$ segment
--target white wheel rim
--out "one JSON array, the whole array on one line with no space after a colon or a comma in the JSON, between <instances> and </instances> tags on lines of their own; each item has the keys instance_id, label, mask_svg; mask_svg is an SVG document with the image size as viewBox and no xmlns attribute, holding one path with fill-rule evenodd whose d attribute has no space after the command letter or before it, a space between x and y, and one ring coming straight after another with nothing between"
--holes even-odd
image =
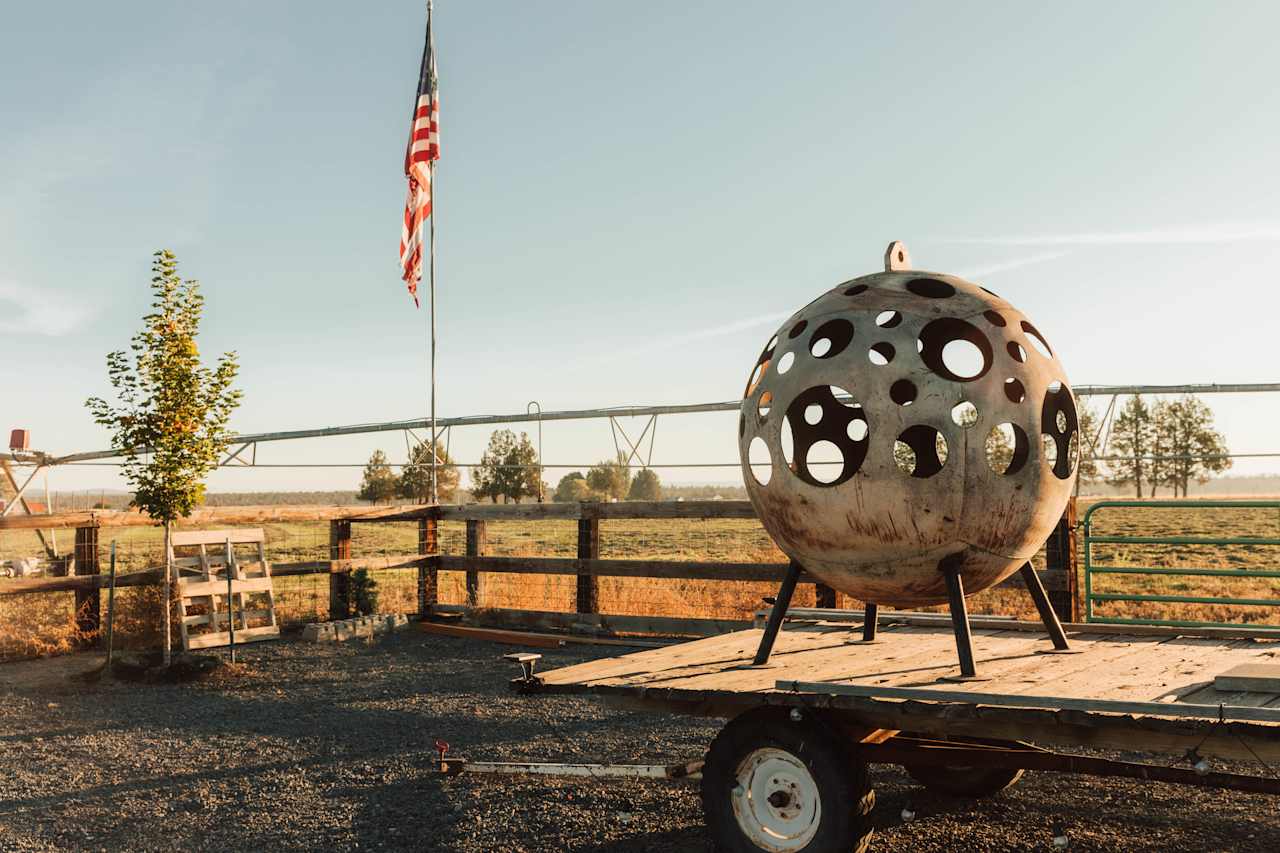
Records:
<instances>
[{"instance_id":1,"label":"white wheel rim","mask_svg":"<svg viewBox=\"0 0 1280 853\"><path fill-rule=\"evenodd\" d=\"M736 775L737 785L731 794L733 809L739 826L748 839L760 849L768 851L798 851L807 846L816 834L821 817L821 802L816 782L804 763L791 753L775 748L763 748L752 751L739 765Z\"/></svg>"}]
</instances>

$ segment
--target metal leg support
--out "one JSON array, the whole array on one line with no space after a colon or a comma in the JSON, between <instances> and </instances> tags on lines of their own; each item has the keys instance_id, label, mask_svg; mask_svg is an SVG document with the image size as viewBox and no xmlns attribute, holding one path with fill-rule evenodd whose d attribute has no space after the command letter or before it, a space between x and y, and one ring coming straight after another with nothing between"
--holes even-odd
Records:
<instances>
[{"instance_id":1,"label":"metal leg support","mask_svg":"<svg viewBox=\"0 0 1280 853\"><path fill-rule=\"evenodd\" d=\"M977 677L972 647L971 636L962 580L959 572L953 569L945 569L945 575L949 600L949 605L960 665L961 677L968 679Z\"/></svg>"},{"instance_id":2,"label":"metal leg support","mask_svg":"<svg viewBox=\"0 0 1280 853\"><path fill-rule=\"evenodd\" d=\"M798 562L792 560L774 603L753 663L757 666L765 664L769 659L778 633L803 569Z\"/></svg>"},{"instance_id":3,"label":"metal leg support","mask_svg":"<svg viewBox=\"0 0 1280 853\"><path fill-rule=\"evenodd\" d=\"M874 640L876 636L878 616L878 605L871 602L865 602L864 611L863 638L863 642L870 642Z\"/></svg>"},{"instance_id":4,"label":"metal leg support","mask_svg":"<svg viewBox=\"0 0 1280 853\"><path fill-rule=\"evenodd\" d=\"M1041 618L1052 641L1054 648L1058 650L1066 650L1070 648L1063 629L1059 620L1049 601L1045 590L1031 563L1027 561L1020 570L1021 576L1035 604Z\"/></svg>"}]
</instances>

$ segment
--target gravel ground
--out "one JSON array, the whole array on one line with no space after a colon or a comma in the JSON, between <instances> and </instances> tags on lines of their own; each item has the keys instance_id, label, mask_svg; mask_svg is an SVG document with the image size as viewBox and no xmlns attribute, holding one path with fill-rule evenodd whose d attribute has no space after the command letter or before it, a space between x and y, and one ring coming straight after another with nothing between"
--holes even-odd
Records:
<instances>
[{"instance_id":1,"label":"gravel ground","mask_svg":"<svg viewBox=\"0 0 1280 853\"><path fill-rule=\"evenodd\" d=\"M189 685L137 685L106 680L89 684L72 676L97 662L86 655L0 666L0 850L228 850L687 851L708 851L696 788L690 783L433 776L427 771L436 737L449 741L456 756L497 760L575 760L662 763L699 757L719 725L714 721L624 712L572 697L518 697L505 689L514 667L498 658L507 647L420 635L411 629L373 644L314 645L288 640L242 650L248 673ZM1065 826L1074 850L1154 851L1193 850L1273 851L1280 849L1280 800L1255 795L1034 773L997 798L973 803L925 793L896 768L873 769L878 797L876 851L1050 850L1053 824ZM544 669L619 652L602 646L546 652ZM905 824L900 815L909 804L917 817Z\"/></svg>"}]
</instances>

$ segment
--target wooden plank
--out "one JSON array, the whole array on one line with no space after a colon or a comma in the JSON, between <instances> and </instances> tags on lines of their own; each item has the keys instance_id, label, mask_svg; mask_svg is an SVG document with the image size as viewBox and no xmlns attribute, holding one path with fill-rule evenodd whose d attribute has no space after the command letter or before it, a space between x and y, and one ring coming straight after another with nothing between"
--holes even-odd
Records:
<instances>
[{"instance_id":1,"label":"wooden plank","mask_svg":"<svg viewBox=\"0 0 1280 853\"><path fill-rule=\"evenodd\" d=\"M413 505L376 507L360 506L272 506L204 507L194 510L183 522L191 526L206 526L222 524L281 523L342 519L361 522L405 521L434 516L437 512L436 507ZM0 529L61 529L88 526L112 528L155 526L159 523L139 511L88 510L35 517L11 515L0 519Z\"/></svg>"},{"instance_id":2,"label":"wooden plank","mask_svg":"<svg viewBox=\"0 0 1280 853\"><path fill-rule=\"evenodd\" d=\"M95 590L107 587L107 577L102 575L68 577L4 579L0 580L0 596L8 596L82 590ZM132 572L117 575L116 587L156 585L161 582L162 570L157 569Z\"/></svg>"},{"instance_id":3,"label":"wooden plank","mask_svg":"<svg viewBox=\"0 0 1280 853\"><path fill-rule=\"evenodd\" d=\"M611 503L584 504L584 516L602 519L723 519L727 518L750 519L757 517L753 507L748 500L692 500L688 501L630 501Z\"/></svg>"},{"instance_id":4,"label":"wooden plank","mask_svg":"<svg viewBox=\"0 0 1280 853\"><path fill-rule=\"evenodd\" d=\"M1188 628L1150 625L1091 623L1064 623L1063 627L1069 633L1083 633L1117 635L1136 637L1211 637L1225 639L1280 639L1280 629L1268 628L1208 627ZM880 614L881 624L940 625L951 626L950 618L948 614L913 611L894 611L881 609ZM846 621L861 622L864 614L862 610L834 610L792 607L788 611L788 620ZM972 627L987 627L1044 633L1042 622L1017 620L1006 617L977 615L969 618Z\"/></svg>"},{"instance_id":5,"label":"wooden plank","mask_svg":"<svg viewBox=\"0 0 1280 853\"><path fill-rule=\"evenodd\" d=\"M622 639L564 634L557 634L523 631L479 628L427 621L419 623L420 630L424 633L435 635L487 640L515 645L525 645L548 648L559 647L568 644L576 644L655 649L668 647L670 643L648 641L637 639Z\"/></svg>"},{"instance_id":6,"label":"wooden plank","mask_svg":"<svg viewBox=\"0 0 1280 853\"><path fill-rule=\"evenodd\" d=\"M423 622L418 626L422 632L431 635L471 639L532 648L559 648L565 645L565 639L556 635L500 629L480 628L429 622Z\"/></svg>"},{"instance_id":7,"label":"wooden plank","mask_svg":"<svg viewBox=\"0 0 1280 853\"><path fill-rule=\"evenodd\" d=\"M174 548L201 545L224 545L229 538L233 544L245 544L260 543L265 541L265 531L261 528L237 528L221 530L191 530L173 531L171 535L171 543Z\"/></svg>"},{"instance_id":8,"label":"wooden plank","mask_svg":"<svg viewBox=\"0 0 1280 853\"><path fill-rule=\"evenodd\" d=\"M368 569L406 569L430 564L437 558L414 555L392 556L339 561L311 561L273 564L272 575L276 577L339 573L362 567ZM82 576L0 579L0 597L8 596L106 588L108 581L105 575ZM124 573L117 576L116 587L148 586L160 584L163 569L156 568Z\"/></svg>"},{"instance_id":9,"label":"wooden plank","mask_svg":"<svg viewBox=\"0 0 1280 853\"><path fill-rule=\"evenodd\" d=\"M183 624L190 626L203 625L211 625L215 626L227 623L229 611L216 611L183 617ZM271 609L242 609L238 608L234 611L238 624L242 625L246 624L245 619L270 619L272 615ZM239 632L244 629L237 626L237 641L239 641Z\"/></svg>"},{"instance_id":10,"label":"wooden plank","mask_svg":"<svg viewBox=\"0 0 1280 853\"><path fill-rule=\"evenodd\" d=\"M462 605L436 605L432 613L461 613L469 621L480 624L517 627L544 630L597 631L607 634L649 634L678 636L722 634L750 627L749 621L741 620L599 614L588 614L496 608L473 609Z\"/></svg>"},{"instance_id":11,"label":"wooden plank","mask_svg":"<svg viewBox=\"0 0 1280 853\"><path fill-rule=\"evenodd\" d=\"M511 557L501 556L472 558L448 554L440 556L439 570L444 571L478 571L506 573L577 575L582 568L599 577L618 577L703 580L777 582L786 567L786 563L744 563L659 560L595 559L589 560L561 557ZM814 583L814 579L802 577L801 583Z\"/></svg>"},{"instance_id":12,"label":"wooden plank","mask_svg":"<svg viewBox=\"0 0 1280 853\"><path fill-rule=\"evenodd\" d=\"M236 630L236 641L237 645L243 642L252 642L278 638L280 633L278 625L270 625L253 628L241 629ZM229 633L225 632L192 635L187 643L190 650L229 645Z\"/></svg>"},{"instance_id":13,"label":"wooden plank","mask_svg":"<svg viewBox=\"0 0 1280 853\"><path fill-rule=\"evenodd\" d=\"M1148 716L1183 717L1213 720L1217 719L1280 723L1280 709L1130 701L1052 696L1042 696L917 688L902 688L803 682L779 680L776 685L777 690L824 695L844 695L874 699L912 700L1061 711L1066 710L1116 714L1134 714Z\"/></svg>"},{"instance_id":14,"label":"wooden plank","mask_svg":"<svg viewBox=\"0 0 1280 853\"><path fill-rule=\"evenodd\" d=\"M1214 677L1214 688L1220 691L1242 691L1280 694L1280 664L1272 663L1249 663L1238 665Z\"/></svg>"},{"instance_id":15,"label":"wooden plank","mask_svg":"<svg viewBox=\"0 0 1280 853\"><path fill-rule=\"evenodd\" d=\"M438 517L442 520L466 521L473 520L573 520L581 517L581 505L577 503L531 503L527 504L479 504L448 506L439 506Z\"/></svg>"},{"instance_id":16,"label":"wooden plank","mask_svg":"<svg viewBox=\"0 0 1280 853\"><path fill-rule=\"evenodd\" d=\"M189 581L181 580L179 584L179 592L181 596L188 598L217 595L225 597L227 590L226 580L197 581ZM258 577L235 581L231 585L233 594L271 592L273 588L272 577Z\"/></svg>"},{"instance_id":17,"label":"wooden plank","mask_svg":"<svg viewBox=\"0 0 1280 853\"><path fill-rule=\"evenodd\" d=\"M643 687L585 686L571 684L547 686L545 693L597 696L628 709L729 717L760 706L819 708L845 713L859 725L906 731L943 738L966 736L1030 742L1046 745L1160 753L1181 757L1194 748L1201 756L1244 761L1280 761L1280 725L1242 722L1219 724L1216 720L1172 719L1085 712L986 706L959 706L953 703L867 699L857 697L783 693L745 694L729 691L648 689Z\"/></svg>"}]
</instances>

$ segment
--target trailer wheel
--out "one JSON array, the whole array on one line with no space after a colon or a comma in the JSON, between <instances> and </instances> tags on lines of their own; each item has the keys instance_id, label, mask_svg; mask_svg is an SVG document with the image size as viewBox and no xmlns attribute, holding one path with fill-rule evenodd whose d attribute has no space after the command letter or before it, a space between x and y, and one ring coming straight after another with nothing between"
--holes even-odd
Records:
<instances>
[{"instance_id":1,"label":"trailer wheel","mask_svg":"<svg viewBox=\"0 0 1280 853\"><path fill-rule=\"evenodd\" d=\"M968 766L904 765L905 772L930 791L956 797L983 798L992 796L1015 784L1023 775L1024 769L988 768Z\"/></svg>"},{"instance_id":2,"label":"trailer wheel","mask_svg":"<svg viewBox=\"0 0 1280 853\"><path fill-rule=\"evenodd\" d=\"M793 721L787 708L764 708L743 714L728 723L714 739L705 757L701 789L706 825L716 848L727 853L790 853L795 850L810 853L861 853L866 850L873 832L869 817L875 797L868 781L865 763L853 757L848 740L839 737L807 713L798 721Z\"/></svg>"}]
</instances>

